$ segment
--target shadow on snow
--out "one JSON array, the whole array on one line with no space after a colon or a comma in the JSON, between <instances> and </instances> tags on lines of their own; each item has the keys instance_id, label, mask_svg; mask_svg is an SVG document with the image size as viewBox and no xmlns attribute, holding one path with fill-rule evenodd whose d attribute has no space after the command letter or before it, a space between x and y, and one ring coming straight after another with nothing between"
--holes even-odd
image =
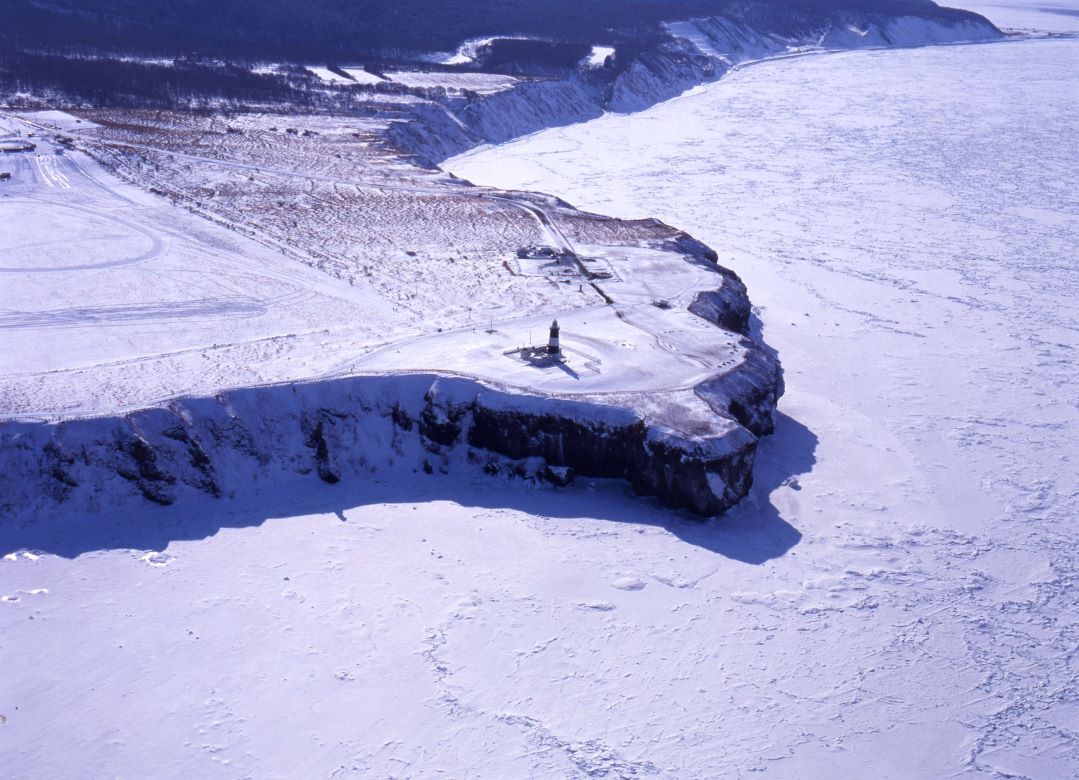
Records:
<instances>
[{"instance_id":1,"label":"shadow on snow","mask_svg":"<svg viewBox=\"0 0 1079 780\"><path fill-rule=\"evenodd\" d=\"M662 507L655 499L634 496L628 486L618 481L579 479L576 485L561 489L482 475L394 475L386 479L352 479L330 486L312 476L310 482L298 481L235 499L199 499L168 507L147 506L143 510L110 517L41 517L36 523L4 531L0 540L0 555L24 549L71 558L88 553L113 549L164 550L172 541L208 539L223 528L257 527L267 520L312 514L335 514L345 522L353 508L381 504L420 504L437 500L480 509L512 509L552 521L586 518L596 522L628 522L660 526L684 541L736 561L757 565L788 553L802 537L768 500L772 491L813 468L817 437L792 418L777 412L775 434L761 441L754 473L754 486L746 499L723 516L702 522L686 513Z\"/></svg>"}]
</instances>

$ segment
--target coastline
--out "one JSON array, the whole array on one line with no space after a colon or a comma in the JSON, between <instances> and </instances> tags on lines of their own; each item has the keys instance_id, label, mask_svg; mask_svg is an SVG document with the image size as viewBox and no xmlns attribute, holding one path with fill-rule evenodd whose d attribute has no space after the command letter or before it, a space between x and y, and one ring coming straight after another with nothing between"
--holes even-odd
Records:
<instances>
[{"instance_id":1,"label":"coastline","mask_svg":"<svg viewBox=\"0 0 1079 780\"><path fill-rule=\"evenodd\" d=\"M572 473L466 446L496 431L510 454L581 443L579 426L606 426L618 451L592 453L611 465L641 441L633 412L562 403L558 423L534 415L544 405L464 380L403 372L413 357L436 360L476 344L530 343L529 328L547 337L546 305L529 321L474 318L475 329L397 357L403 374L210 393L138 414L118 429L100 419L71 422L72 434L99 426L104 434L49 454L54 489L84 490L89 459L125 470L107 480L135 493L38 505L31 523L0 523L0 621L11 661L0 735L12 744L6 767L15 775L68 777L99 770L122 776L447 777L807 778L1075 777L1079 764L1076 674L1079 411L1073 402L1079 344L1076 194L1079 46L1058 40L1025 47L946 46L770 63L643 112L551 131L458 161L460 176L505 187L559 192L583 208L620 217L591 227L660 236L632 218L655 215L712 245L754 293L749 332L782 354L788 388L774 417L776 432L758 441L749 495L721 517L701 522L635 493L627 480L585 477L553 490ZM264 133L253 119L228 117L229 124L272 146L276 169L289 170L294 137ZM594 256L579 219L547 197L535 200L586 256ZM199 124L206 158L241 159L228 145L224 122ZM476 201L525 227L507 245L534 241L538 224L502 200ZM205 183L191 160L159 173L183 196ZM592 335L594 302L584 323L560 319L564 346L611 359L574 338ZM396 271L452 272L461 266L431 262L381 248ZM246 270L305 271L298 256L278 265L254 245ZM363 309L325 309L359 324L337 343L365 344ZM343 352L306 370L372 370ZM77 328L37 330L42 346L76 340ZM241 339L247 319L215 319L225 336ZM145 268L162 286L177 258ZM288 126L325 133L331 125L297 117ZM631 308L612 290L630 318L670 313ZM206 255L202 277L230 270ZM595 270L621 270L620 249ZM41 403L63 409L62 384ZM657 396L668 413L688 397ZM448 324L424 301L432 330ZM332 351L326 336L299 351ZM153 213L154 198L122 190ZM619 341L633 328L613 317ZM103 340L121 329L91 326Z\"/></svg>"},{"instance_id":2,"label":"coastline","mask_svg":"<svg viewBox=\"0 0 1079 780\"><path fill-rule=\"evenodd\" d=\"M881 18L859 32L827 30L813 38L787 39L753 30L726 19L704 17L679 23L681 32L693 37L679 39L679 49L666 57L687 57L698 60L692 68L676 69L662 58L649 69L635 66L617 76L606 92L580 91L575 74L513 89L460 106L446 105L439 111L425 111L416 115L411 122L393 127L389 140L422 165L438 167L440 163L474 149L509 142L547 129L590 121L609 113L624 114L638 112L718 81L741 68L772 61L818 54L1001 42L1007 36L984 18L955 25L920 20L915 30L904 29L907 17ZM488 111L500 119L493 127L488 124ZM519 124L507 123L506 117L516 117Z\"/></svg>"},{"instance_id":3,"label":"coastline","mask_svg":"<svg viewBox=\"0 0 1079 780\"><path fill-rule=\"evenodd\" d=\"M1077 759L1072 715L1057 705L1058 691L1072 690L1068 651L1075 594L1056 586L1075 571L1074 549L1063 542L1074 534L1076 411L1069 398L1076 342L1075 191L1068 186L1076 148L1059 142L1075 134L1075 40L1035 40L1025 47L945 47L777 65L776 73L747 72L673 108L607 122L588 131L570 127L501 151L463 166L458 175L501 186L547 186L585 207L628 218L647 212L679 223L722 251L724 262L744 272L769 341L783 356L788 388L778 410L811 431L816 443L810 466L779 489L756 491L724 519L745 530L778 516L804 534L793 555L745 580L728 566L715 586L719 603L746 598L739 621L770 620L781 627L758 667L729 647L716 665L758 682L735 701L750 709L716 738L724 744L753 728L762 736L741 744L732 761L742 767L762 744L794 745L778 771L803 776L857 774L868 763L890 777L977 773L1045 777L1073 775ZM804 722L819 717L821 691L847 690L864 708L856 720L811 728L812 741L835 738L843 753L799 746ZM758 474L786 474L803 431L783 424L758 455ZM802 694L775 732L771 713L790 704L789 685ZM649 128L670 128L647 139L671 156L659 161L639 139ZM906 723L902 731L862 732L862 724ZM1032 665L1019 647L1038 647L1039 661ZM793 669L776 693L776 668ZM590 191L601 169L609 188ZM857 675L843 662L858 658ZM677 182L666 170L687 171Z\"/></svg>"},{"instance_id":4,"label":"coastline","mask_svg":"<svg viewBox=\"0 0 1079 780\"><path fill-rule=\"evenodd\" d=\"M714 266L724 280L721 288L700 290L687 311L723 329L740 333L741 358L737 370L725 367L688 386L694 399L690 405L675 405L690 417L673 423L671 414L662 410L653 392L591 394L580 398L599 407L611 402L630 409L639 406L648 410L640 420L657 431L669 431L679 442L674 449L687 454L710 436L716 441L729 440L740 454L735 469L718 463L697 472L697 466L682 468L696 487L672 489L653 478L642 480L627 472L626 476L637 488L704 515L718 514L737 503L750 489L756 439L771 432L776 403L782 392L782 375L776 355L748 335L749 298L738 276L715 265L715 253L689 238L688 258ZM77 481L49 465L49 452L82 452L87 465L94 461L103 470L98 476L139 472L140 464L114 463L111 456L93 456L88 453L110 449L108 442L124 439L136 417L188 404L203 408L206 400L179 393L167 401L141 406L123 413L96 417L111 433L103 431L100 425L89 425L83 432L73 423L83 415L64 415L44 424L30 437L38 443L30 447L14 446L28 434L24 428L6 436L7 478L19 473L19 481L35 484L34 472L44 479L43 495L62 495L66 501L73 488L98 482L92 469ZM554 454L538 443L525 448L507 443L516 436L509 425L504 440L488 434L484 447L493 454L508 453L516 460L542 457L543 463L527 472L533 476L550 467L567 467L565 453ZM323 379L250 384L234 391L217 391L218 399L243 390L295 393L302 387L316 391L320 384L336 381L335 377ZM143 442L127 453L137 459L139 448L167 452L168 443L160 439L152 443L136 432L136 440ZM705 408L728 430L699 435ZM309 435L308 412L296 415L299 433L307 440ZM738 62L722 70L716 78L744 67L773 59ZM120 491L130 499L146 492L130 483ZM402 374L400 369L369 372L372 377L389 377ZM589 468L577 466L583 476L606 476ZM220 450L221 441L215 444L208 440L202 452ZM488 386L491 377L471 375L469 379ZM725 474L708 487L705 474ZM557 430L558 414L543 414ZM312 467L301 462L292 468L304 473ZM557 409L557 399L573 397L555 393L549 396ZM162 479L172 485L176 477L165 472ZM325 456L318 447L312 456L319 462ZM184 470L178 462L171 467L177 474ZM443 377L453 377L454 370L444 370ZM528 393L531 389L521 387L516 391ZM319 418L323 411L309 410ZM445 445L458 443L459 435ZM198 479L190 486L199 490ZM348 415L333 413L339 420Z\"/></svg>"}]
</instances>

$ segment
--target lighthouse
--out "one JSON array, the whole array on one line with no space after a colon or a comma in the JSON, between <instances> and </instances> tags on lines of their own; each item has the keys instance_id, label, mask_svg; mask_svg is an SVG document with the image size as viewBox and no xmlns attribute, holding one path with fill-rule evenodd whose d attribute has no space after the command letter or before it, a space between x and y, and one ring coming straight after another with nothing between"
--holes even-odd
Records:
<instances>
[{"instance_id":1,"label":"lighthouse","mask_svg":"<svg viewBox=\"0 0 1079 780\"><path fill-rule=\"evenodd\" d=\"M557 320L554 320L550 327L550 333L547 348L548 353L554 355L560 354L559 335L559 326Z\"/></svg>"}]
</instances>

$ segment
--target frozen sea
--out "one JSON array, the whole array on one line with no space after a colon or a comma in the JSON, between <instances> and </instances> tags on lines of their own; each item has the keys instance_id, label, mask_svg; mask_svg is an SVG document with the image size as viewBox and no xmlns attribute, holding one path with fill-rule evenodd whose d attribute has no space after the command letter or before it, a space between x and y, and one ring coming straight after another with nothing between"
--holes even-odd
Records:
<instances>
[{"instance_id":1,"label":"frozen sea","mask_svg":"<svg viewBox=\"0 0 1079 780\"><path fill-rule=\"evenodd\" d=\"M0 563L0 775L14 777L773 778L1064 778L1079 775L1078 429L1076 381L1079 218L1079 39L819 55L756 65L653 110L548 132L454 160L447 167L478 182L551 191L584 208L625 217L657 216L706 240L749 284L764 339L781 353L789 382L776 435L763 444L751 499L723 519L700 524L603 482L557 491L517 487L479 476L472 482L394 477L317 496L266 495L136 528L107 522L66 549L10 552ZM980 8L1001 25L1045 30L1079 28L1077 16L996 5Z\"/></svg>"},{"instance_id":2,"label":"frozen sea","mask_svg":"<svg viewBox=\"0 0 1079 780\"><path fill-rule=\"evenodd\" d=\"M625 217L657 216L701 238L746 279L768 343L780 351L789 387L780 408L787 418L765 455L780 462L800 445L790 429L803 425L817 441L808 468L766 499L803 537L787 556L769 563L769 583L757 572L730 584L727 598L755 605L754 618L773 622L773 631L749 659L717 649L714 662L739 691L721 726L723 750L739 745L776 759L766 765L781 777L850 775L855 761L891 777L949 777L955 774L1044 778L1079 775L1077 695L1079 472L1079 39L817 55L748 67L715 84L635 116L609 116L586 125L555 130L451 161L449 169L479 183L556 193L583 209ZM1017 17L986 7L1005 26L1037 26L1033 11ZM1045 27L1079 27L1075 15L1049 14Z\"/></svg>"}]
</instances>

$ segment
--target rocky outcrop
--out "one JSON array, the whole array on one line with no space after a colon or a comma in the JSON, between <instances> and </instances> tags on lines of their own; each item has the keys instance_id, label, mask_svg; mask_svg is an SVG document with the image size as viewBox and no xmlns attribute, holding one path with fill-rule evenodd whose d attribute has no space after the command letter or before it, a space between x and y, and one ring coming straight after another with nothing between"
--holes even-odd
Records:
<instances>
[{"instance_id":1,"label":"rocky outcrop","mask_svg":"<svg viewBox=\"0 0 1079 780\"><path fill-rule=\"evenodd\" d=\"M731 371L704 381L694 388L694 393L710 407L717 415L730 416L756 437L772 434L774 427L774 410L784 391L782 371L778 362L764 347L746 338L742 343L745 353L743 361Z\"/></svg>"}]
</instances>

